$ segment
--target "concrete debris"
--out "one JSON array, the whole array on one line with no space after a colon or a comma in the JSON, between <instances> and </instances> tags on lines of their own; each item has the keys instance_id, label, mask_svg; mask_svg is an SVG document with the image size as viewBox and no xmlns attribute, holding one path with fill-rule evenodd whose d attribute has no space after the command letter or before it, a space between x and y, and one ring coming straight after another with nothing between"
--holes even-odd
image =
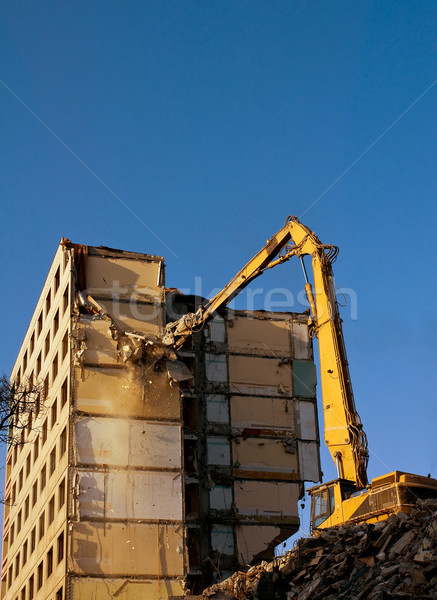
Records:
<instances>
[{"instance_id":1,"label":"concrete debris","mask_svg":"<svg viewBox=\"0 0 437 600\"><path fill-rule=\"evenodd\" d=\"M433 499L419 501L410 515L400 514L390 516L387 520L372 524L363 523L342 526L321 531L318 536L299 540L295 549L269 563L265 562L251 568L246 572L239 571L224 581L207 588L199 599L222 600L273 600L385 600L406 598L437 599L437 501Z\"/></svg>"}]
</instances>

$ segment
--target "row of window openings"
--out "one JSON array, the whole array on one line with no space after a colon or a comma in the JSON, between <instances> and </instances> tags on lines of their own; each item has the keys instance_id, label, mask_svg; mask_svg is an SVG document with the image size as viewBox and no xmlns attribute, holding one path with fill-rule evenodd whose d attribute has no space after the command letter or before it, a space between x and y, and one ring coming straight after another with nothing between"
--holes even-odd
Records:
<instances>
[{"instance_id":1,"label":"row of window openings","mask_svg":"<svg viewBox=\"0 0 437 600\"><path fill-rule=\"evenodd\" d=\"M39 478L40 486L40 493L44 490L47 479L47 464L49 468L49 478L54 472L57 465L56 445L50 453L48 463L44 465L41 470ZM11 504L14 504L23 486L24 480L24 466L20 471L17 482L12 485L11 492ZM66 451L67 445L67 430L65 426L59 438L59 456L58 461L62 458ZM38 497L38 478L34 483L32 489L32 507L35 505ZM29 514L29 493L24 502L24 522ZM31 453L29 452L26 461L26 479L29 474L31 467ZM21 521L22 509L20 509L17 518L17 534L21 527ZM34 454L34 463L38 455ZM38 442L36 442L35 449L38 449Z\"/></svg>"},{"instance_id":2,"label":"row of window openings","mask_svg":"<svg viewBox=\"0 0 437 600\"><path fill-rule=\"evenodd\" d=\"M26 430L29 435L34 429L33 425L34 421L38 416L41 408L39 395L37 395L34 404L34 414L30 412L26 415L28 420L26 426L21 423L21 430L19 443L15 445L11 458L12 466L17 463L19 451L25 447L25 440ZM60 395L60 411L67 404L68 398L68 378L66 378L61 386ZM50 408L50 414L51 418L50 425L51 430L56 423L58 418L58 399L55 398ZM41 427L41 450L47 440L48 429L48 416ZM34 463L38 457L39 447L39 442L40 436L38 435L34 442ZM26 471L26 478L30 471L30 451L27 458ZM15 419L16 427L20 422L20 414L16 412ZM47 397L49 391L44 389L44 397ZM48 389L48 380L47 387Z\"/></svg>"},{"instance_id":3,"label":"row of window openings","mask_svg":"<svg viewBox=\"0 0 437 600\"><path fill-rule=\"evenodd\" d=\"M23 376L27 368L28 361L34 352L36 339L38 338L42 330L44 318L43 311L42 309L37 322L37 326L30 339L29 346L23 357L22 367L18 372L16 379L18 385L20 382L22 372ZM52 332L49 331L46 336L44 343L44 358L48 355L50 348L50 340L55 338L56 335L59 328L60 318L59 308L54 315ZM69 305L69 283L64 290L62 302L62 315L64 315ZM50 290L45 302L46 308L46 318L49 312L51 304L51 290ZM40 353L37 360L37 375L40 371L41 367L41 353ZM58 288L59 286L59 266L58 268L57 274L58 276ZM56 294L57 288L55 284L55 294ZM56 284L56 275L55 277L55 282Z\"/></svg>"},{"instance_id":4,"label":"row of window openings","mask_svg":"<svg viewBox=\"0 0 437 600\"><path fill-rule=\"evenodd\" d=\"M44 355L42 350L38 355L34 372L29 375L28 381L31 387L41 373L43 360L43 355L45 360L50 351L50 330L46 337L44 347ZM66 331L63 337L61 345L61 361L62 363L68 354L69 346L69 340L68 331ZM52 362L52 382L55 380L58 372L59 363L58 352ZM54 339L59 326L58 324L53 329L53 339ZM20 372L19 371L16 380L18 386L20 382ZM25 362L23 362L23 374L27 365L27 360L26 362L26 367L24 367ZM45 381L49 379L49 374L48 374ZM25 355L27 355L27 351Z\"/></svg>"},{"instance_id":5,"label":"row of window openings","mask_svg":"<svg viewBox=\"0 0 437 600\"><path fill-rule=\"evenodd\" d=\"M28 591L27 600L32 600L35 592L41 588L44 580L50 577L53 571L55 565L54 561L56 560L56 565L60 564L63 560L65 556L65 539L64 532L61 532L57 539L56 543L48 551L45 558L41 560L36 569L36 589L35 586L35 575L33 574L29 577L28 584ZM7 585L7 589L11 586L15 577L16 578L20 572L20 569L24 567L28 559L36 548L31 546L28 556L28 542L26 541L23 546L22 551L17 554L14 561L10 566L8 570ZM26 600L26 586L21 590L21 599ZM56 595L56 599L62 598L62 587L61 590L61 596ZM56 557L53 555L56 548ZM45 574L44 571L44 561L45 563ZM30 542L32 545L32 537Z\"/></svg>"},{"instance_id":6,"label":"row of window openings","mask_svg":"<svg viewBox=\"0 0 437 600\"><path fill-rule=\"evenodd\" d=\"M55 498L56 494L53 494L48 504L47 510L42 512L38 520L38 543L44 537L46 522L46 512L47 512L47 528L54 521L55 515ZM30 536L30 545L27 539L23 544L22 563L23 567L28 557L28 548L30 548L29 556L33 553L36 547L37 533L37 525L35 525L32 530ZM66 488L65 479L60 483L57 490L58 502L58 513L65 504L66 492ZM12 524L9 533L9 546L12 546L15 534L15 524ZM17 528L19 523L17 518ZM17 530L17 536L19 531Z\"/></svg>"}]
</instances>

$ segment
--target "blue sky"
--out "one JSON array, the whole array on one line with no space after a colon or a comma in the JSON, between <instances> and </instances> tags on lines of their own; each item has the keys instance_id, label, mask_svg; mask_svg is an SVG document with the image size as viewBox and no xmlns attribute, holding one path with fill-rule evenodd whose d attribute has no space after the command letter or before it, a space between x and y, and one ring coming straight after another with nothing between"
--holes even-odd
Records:
<instances>
[{"instance_id":1,"label":"blue sky","mask_svg":"<svg viewBox=\"0 0 437 600\"><path fill-rule=\"evenodd\" d=\"M357 294L357 316L351 319L350 306L344 312L344 330L357 406L370 440L370 477L395 469L437 475L437 455L434 376L436 360L436 255L433 242L436 223L437 4L429 2L212 1L84 2L5 2L0 6L0 47L1 183L4 221L0 243L2 272L0 369L10 372L60 237L65 236L78 243L103 245L162 255L167 259L167 285L193 290L196 277L201 277L203 293L222 287L283 223L288 214L298 215L324 242L340 245L340 255L335 265L336 284ZM295 294L304 287L299 265L287 264L258 279L253 287L288 287ZM336 475L328 453L322 451L323 469L327 479Z\"/></svg>"}]
</instances>

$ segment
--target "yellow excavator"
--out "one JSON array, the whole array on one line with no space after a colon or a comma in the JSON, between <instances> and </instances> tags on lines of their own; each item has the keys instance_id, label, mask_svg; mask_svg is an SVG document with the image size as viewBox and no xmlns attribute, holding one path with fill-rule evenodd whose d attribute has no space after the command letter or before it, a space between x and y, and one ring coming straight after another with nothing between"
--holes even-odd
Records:
<instances>
[{"instance_id":1,"label":"yellow excavator","mask_svg":"<svg viewBox=\"0 0 437 600\"><path fill-rule=\"evenodd\" d=\"M376 522L400 511L409 513L419 498L437 497L437 479L397 471L375 478L369 483L367 477L368 452L366 436L355 406L335 288L332 265L338 254L338 247L327 244L322 244L315 234L295 217L290 215L283 227L267 241L266 245L248 262L218 294L195 312L183 316L178 320L168 324L163 339L163 343L178 350L193 333L200 330L216 311L226 305L250 283L265 271L287 261L294 256L300 258L305 278L305 291L310 307L309 327L311 335L318 339L323 406L325 442L336 465L338 478L309 488L308 492L311 497L311 527L314 532L320 529L349 522ZM308 278L303 257L311 255L314 286L314 290Z\"/></svg>"}]
</instances>

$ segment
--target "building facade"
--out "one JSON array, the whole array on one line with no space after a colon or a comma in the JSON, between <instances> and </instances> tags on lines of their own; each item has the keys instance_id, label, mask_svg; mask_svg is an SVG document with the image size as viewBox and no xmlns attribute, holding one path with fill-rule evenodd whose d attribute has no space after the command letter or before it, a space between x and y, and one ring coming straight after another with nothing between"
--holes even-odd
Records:
<instances>
[{"instance_id":1,"label":"building facade","mask_svg":"<svg viewBox=\"0 0 437 600\"><path fill-rule=\"evenodd\" d=\"M11 376L15 382L40 381L43 396L19 445L8 450L6 470L1 596L7 600L59 600L76 598L131 599L183 597L187 590L197 591L235 569L272 555L274 546L298 529L297 499L303 492L303 482L320 480L314 368L306 317L290 313L249 313L226 310L193 338L177 356L159 342L167 319L191 309L191 299L166 292L162 257L73 244L63 239L57 251Z\"/></svg>"}]
</instances>

